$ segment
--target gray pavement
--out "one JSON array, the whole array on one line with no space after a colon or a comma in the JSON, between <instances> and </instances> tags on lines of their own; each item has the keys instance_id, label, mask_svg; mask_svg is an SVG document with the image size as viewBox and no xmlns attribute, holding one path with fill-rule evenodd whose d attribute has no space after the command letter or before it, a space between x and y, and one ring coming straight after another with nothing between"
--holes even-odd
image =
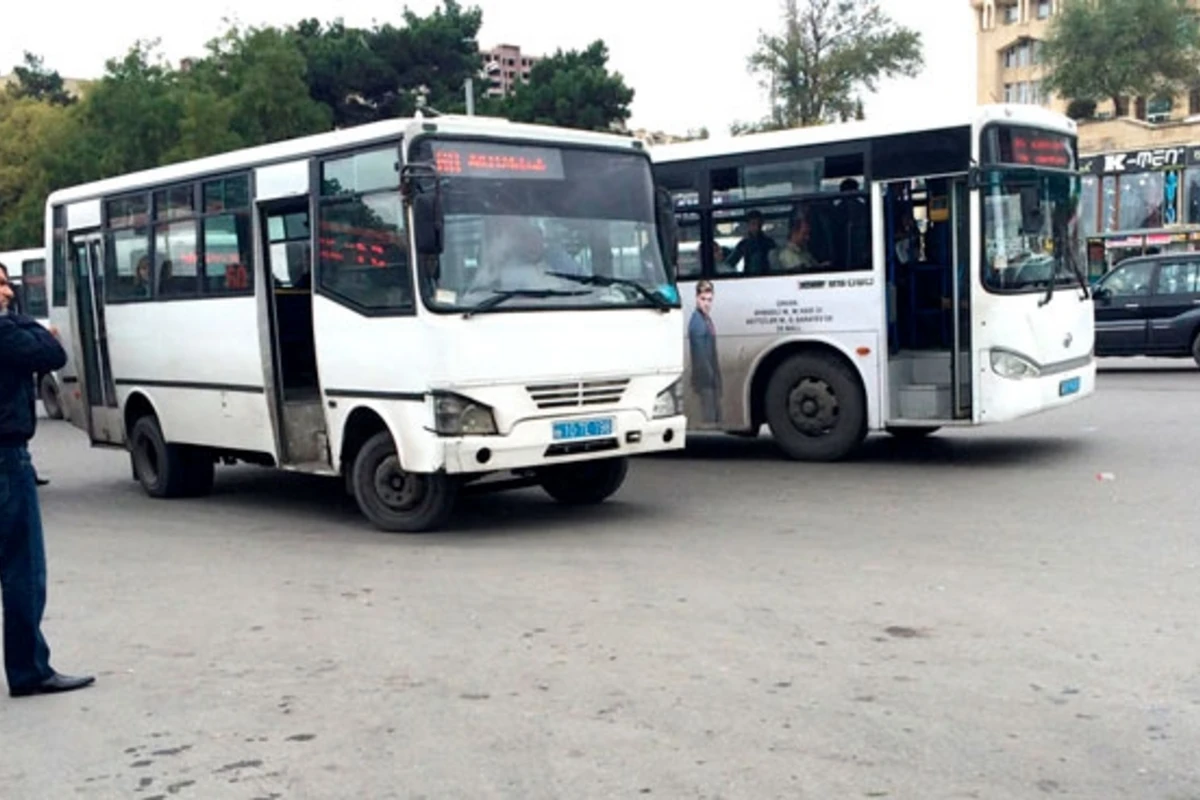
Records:
<instances>
[{"instance_id":1,"label":"gray pavement","mask_svg":"<svg viewBox=\"0 0 1200 800\"><path fill-rule=\"evenodd\" d=\"M1200 527L1197 523L1200 373L1191 362L1105 362L1098 395L1078 406L995 429L945 433L913 445L878 436L855 464L809 465L781 461L768 442L697 436L684 455L637 461L624 490L604 507L582 511L559 508L535 490L470 499L448 532L414 537L382 535L369 528L332 482L250 468L223 469L215 496L198 501L153 502L129 478L127 456L86 447L82 434L61 423L44 422L33 451L51 485L42 491L52 579L47 631L59 670L97 672L97 686L72 695L0 701L1 798L749 798L1200 798Z\"/></svg>"}]
</instances>

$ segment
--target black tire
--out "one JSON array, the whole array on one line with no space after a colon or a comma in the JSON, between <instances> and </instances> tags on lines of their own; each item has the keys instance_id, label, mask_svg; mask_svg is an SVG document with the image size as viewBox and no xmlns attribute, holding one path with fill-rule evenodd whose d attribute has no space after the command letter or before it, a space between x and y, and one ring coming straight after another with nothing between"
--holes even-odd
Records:
<instances>
[{"instance_id":1,"label":"black tire","mask_svg":"<svg viewBox=\"0 0 1200 800\"><path fill-rule=\"evenodd\" d=\"M384 532L417 533L434 530L443 526L452 514L457 496L458 482L444 473L419 474L403 472L396 447L389 432L384 431L375 435L365 443L355 456L351 478L357 503L364 516L376 527Z\"/></svg>"},{"instance_id":2,"label":"black tire","mask_svg":"<svg viewBox=\"0 0 1200 800\"><path fill-rule=\"evenodd\" d=\"M866 413L864 391L856 373L834 357L818 353L792 356L778 366L767 385L764 405L767 423L777 444L789 458L802 461L830 462L845 458L861 444L866 435Z\"/></svg>"},{"instance_id":3,"label":"black tire","mask_svg":"<svg viewBox=\"0 0 1200 800\"><path fill-rule=\"evenodd\" d=\"M64 415L57 385L53 376L45 375L41 380L39 387L40 398L46 411L48 417L53 420L62 420Z\"/></svg>"},{"instance_id":4,"label":"black tire","mask_svg":"<svg viewBox=\"0 0 1200 800\"><path fill-rule=\"evenodd\" d=\"M134 475L150 497L163 498L195 497L209 494L213 488L215 466L211 457L201 448L166 443L156 418L151 415L138 418L131 431L129 444Z\"/></svg>"},{"instance_id":5,"label":"black tire","mask_svg":"<svg viewBox=\"0 0 1200 800\"><path fill-rule=\"evenodd\" d=\"M901 440L912 440L923 439L940 430L940 426L925 426L921 427L911 426L886 427L886 429L889 434Z\"/></svg>"},{"instance_id":6,"label":"black tire","mask_svg":"<svg viewBox=\"0 0 1200 800\"><path fill-rule=\"evenodd\" d=\"M628 472L629 462L626 456L560 465L539 470L538 476L539 482L544 491L558 502L569 505L592 505L601 503L617 492L623 484Z\"/></svg>"},{"instance_id":7,"label":"black tire","mask_svg":"<svg viewBox=\"0 0 1200 800\"><path fill-rule=\"evenodd\" d=\"M1192 356L1199 367L1200 365L1200 330L1198 330L1193 339L1191 349Z\"/></svg>"}]
</instances>

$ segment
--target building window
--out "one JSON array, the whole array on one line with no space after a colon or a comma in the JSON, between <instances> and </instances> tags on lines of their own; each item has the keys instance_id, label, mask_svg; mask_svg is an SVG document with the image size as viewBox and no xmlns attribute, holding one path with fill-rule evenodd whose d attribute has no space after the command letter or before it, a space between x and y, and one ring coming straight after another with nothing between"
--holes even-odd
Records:
<instances>
[{"instance_id":1,"label":"building window","mask_svg":"<svg viewBox=\"0 0 1200 800\"><path fill-rule=\"evenodd\" d=\"M1147 173L1120 176L1119 181L1120 204L1119 209L1119 230L1129 230L1162 227L1164 207L1164 173L1149 172Z\"/></svg>"},{"instance_id":2,"label":"building window","mask_svg":"<svg viewBox=\"0 0 1200 800\"><path fill-rule=\"evenodd\" d=\"M1094 175L1082 177L1081 184L1080 211L1079 216L1082 237L1094 236L1097 232L1099 217L1099 204L1100 179Z\"/></svg>"},{"instance_id":3,"label":"building window","mask_svg":"<svg viewBox=\"0 0 1200 800\"><path fill-rule=\"evenodd\" d=\"M1037 19L1042 20L1049 18L1052 13L1052 5L1051 0L1038 0L1037 9Z\"/></svg>"},{"instance_id":4,"label":"building window","mask_svg":"<svg viewBox=\"0 0 1200 800\"><path fill-rule=\"evenodd\" d=\"M1147 105L1147 110L1146 119L1150 122L1165 122L1170 120L1173 108L1173 101L1171 97L1156 97L1151 99Z\"/></svg>"},{"instance_id":5,"label":"building window","mask_svg":"<svg viewBox=\"0 0 1200 800\"><path fill-rule=\"evenodd\" d=\"M1200 224L1200 168L1192 167L1187 169L1185 175L1187 212L1185 221L1190 224Z\"/></svg>"},{"instance_id":6,"label":"building window","mask_svg":"<svg viewBox=\"0 0 1200 800\"><path fill-rule=\"evenodd\" d=\"M1020 12L1019 5L1014 2L1013 4L1005 7L1003 14L1004 24L1017 24L1020 20Z\"/></svg>"},{"instance_id":7,"label":"building window","mask_svg":"<svg viewBox=\"0 0 1200 800\"><path fill-rule=\"evenodd\" d=\"M1117 179L1115 175L1103 176L1102 183L1102 230L1107 233L1118 230L1117 207Z\"/></svg>"}]
</instances>

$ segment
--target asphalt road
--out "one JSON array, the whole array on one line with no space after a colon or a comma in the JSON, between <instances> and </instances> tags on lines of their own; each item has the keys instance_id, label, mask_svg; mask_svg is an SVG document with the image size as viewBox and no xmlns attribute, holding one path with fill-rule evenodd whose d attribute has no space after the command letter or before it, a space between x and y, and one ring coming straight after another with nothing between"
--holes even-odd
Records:
<instances>
[{"instance_id":1,"label":"asphalt road","mask_svg":"<svg viewBox=\"0 0 1200 800\"><path fill-rule=\"evenodd\" d=\"M749 798L1123 798L1189 800L1200 797L1200 526L1197 512L1200 376L1194 365L1134 363L1128 371L1107 363L1097 396L1074 407L995 429L947 433L914 445L878 437L857 462L822 466L784 462L766 439L696 438L685 455L637 461L624 490L606 506L581 512L557 507L536 490L470 499L448 532L414 537L377 534L330 482L251 468L222 469L215 496L197 501L152 501L129 478L127 456L86 447L82 434L61 423L44 423L33 452L50 485L42 491L52 578L47 630L58 669L99 674L93 689L63 696L0 701L0 796L7 800L75 798Z\"/></svg>"}]
</instances>

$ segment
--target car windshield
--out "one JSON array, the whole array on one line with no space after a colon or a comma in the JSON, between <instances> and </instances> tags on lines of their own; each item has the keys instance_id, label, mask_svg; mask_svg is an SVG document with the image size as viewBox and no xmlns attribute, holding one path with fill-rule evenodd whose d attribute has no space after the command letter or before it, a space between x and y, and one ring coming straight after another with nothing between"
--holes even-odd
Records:
<instances>
[{"instance_id":1,"label":"car windshield","mask_svg":"<svg viewBox=\"0 0 1200 800\"><path fill-rule=\"evenodd\" d=\"M427 306L438 311L476 310L482 302L497 310L573 308L656 307L679 302L665 270L658 242L651 170L648 159L636 153L507 144L425 139L417 144L414 161L436 164L441 188L444 219L443 253L422 264L422 295Z\"/></svg>"},{"instance_id":2,"label":"car windshield","mask_svg":"<svg viewBox=\"0 0 1200 800\"><path fill-rule=\"evenodd\" d=\"M1072 261L1078 249L1075 215L1079 193L1079 178L1071 175L1027 169L997 169L984 172L982 183L984 242L983 280L985 288L994 292L1032 292L1046 290L1052 278L1058 286L1073 284L1078 280Z\"/></svg>"}]
</instances>

